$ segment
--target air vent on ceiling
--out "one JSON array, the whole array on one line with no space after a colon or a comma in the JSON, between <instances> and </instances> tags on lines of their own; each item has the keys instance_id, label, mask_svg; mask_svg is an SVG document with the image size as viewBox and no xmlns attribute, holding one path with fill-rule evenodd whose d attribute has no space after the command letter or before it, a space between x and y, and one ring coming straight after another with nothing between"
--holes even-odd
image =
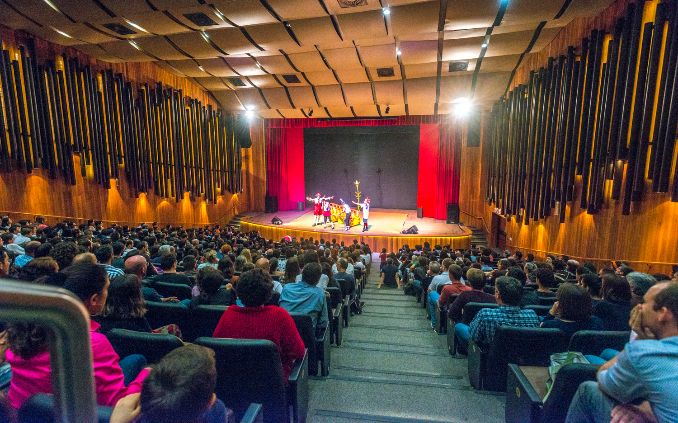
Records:
<instances>
[{"instance_id":1,"label":"air vent on ceiling","mask_svg":"<svg viewBox=\"0 0 678 423\"><path fill-rule=\"evenodd\" d=\"M380 77L391 77L395 76L393 67L388 67L386 68L377 68L377 75Z\"/></svg>"},{"instance_id":2,"label":"air vent on ceiling","mask_svg":"<svg viewBox=\"0 0 678 423\"><path fill-rule=\"evenodd\" d=\"M121 24L117 23L105 23L107 24L103 24L103 26L112 31L123 36L135 34L137 33L133 30Z\"/></svg>"},{"instance_id":3,"label":"air vent on ceiling","mask_svg":"<svg viewBox=\"0 0 678 423\"><path fill-rule=\"evenodd\" d=\"M234 86L239 87L245 87L246 85L242 79L238 77L229 77L228 79L230 83Z\"/></svg>"},{"instance_id":4,"label":"air vent on ceiling","mask_svg":"<svg viewBox=\"0 0 678 423\"><path fill-rule=\"evenodd\" d=\"M283 74L282 76L287 83L292 84L300 83L300 81L297 75L295 74Z\"/></svg>"},{"instance_id":5,"label":"air vent on ceiling","mask_svg":"<svg viewBox=\"0 0 678 423\"><path fill-rule=\"evenodd\" d=\"M452 61L450 62L449 63L449 72L453 72L466 71L468 68L469 61Z\"/></svg>"},{"instance_id":6,"label":"air vent on ceiling","mask_svg":"<svg viewBox=\"0 0 678 423\"><path fill-rule=\"evenodd\" d=\"M337 0L338 3L341 8L350 8L354 7L365 6L368 4L367 0Z\"/></svg>"},{"instance_id":7,"label":"air vent on ceiling","mask_svg":"<svg viewBox=\"0 0 678 423\"><path fill-rule=\"evenodd\" d=\"M201 27L217 25L217 22L216 22L204 13L188 13L183 15L189 20L196 25Z\"/></svg>"}]
</instances>

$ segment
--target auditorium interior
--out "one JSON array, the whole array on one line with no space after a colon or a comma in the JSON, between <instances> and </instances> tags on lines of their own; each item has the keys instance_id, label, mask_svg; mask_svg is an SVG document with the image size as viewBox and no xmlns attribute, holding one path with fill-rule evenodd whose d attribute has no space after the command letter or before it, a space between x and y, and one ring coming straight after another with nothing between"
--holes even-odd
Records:
<instances>
[{"instance_id":1,"label":"auditorium interior","mask_svg":"<svg viewBox=\"0 0 678 423\"><path fill-rule=\"evenodd\" d=\"M678 0L4 0L0 4L0 423L65 422L268 422L479 422L678 422Z\"/></svg>"}]
</instances>

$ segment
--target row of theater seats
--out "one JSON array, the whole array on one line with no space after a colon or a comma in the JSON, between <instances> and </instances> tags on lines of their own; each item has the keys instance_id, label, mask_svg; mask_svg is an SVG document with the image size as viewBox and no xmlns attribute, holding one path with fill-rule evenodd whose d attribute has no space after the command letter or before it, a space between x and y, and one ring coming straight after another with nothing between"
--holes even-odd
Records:
<instances>
[{"instance_id":1,"label":"row of theater seats","mask_svg":"<svg viewBox=\"0 0 678 423\"><path fill-rule=\"evenodd\" d=\"M545 400L544 393L535 388L534 378L530 378L530 372L538 367L544 368L550 365L551 354L569 351L578 352L584 355L598 355L607 348L618 350L622 350L630 338L630 331L579 331L570 336L557 329L499 326L496 331L490 347L482 348L471 340L468 347L468 375L471 386L477 389L506 392L505 420L509 423L555 423L564 421L570 401L582 381L594 380L598 365L574 363L563 366L559 371L550 394ZM461 323L469 324L481 309L499 307L495 304L470 302L463 307ZM458 349L453 329L456 322L448 318L447 344L450 354L455 355ZM548 311L548 306L525 306L543 315ZM545 387L547 381L543 378L535 383L540 387Z\"/></svg>"}]
</instances>

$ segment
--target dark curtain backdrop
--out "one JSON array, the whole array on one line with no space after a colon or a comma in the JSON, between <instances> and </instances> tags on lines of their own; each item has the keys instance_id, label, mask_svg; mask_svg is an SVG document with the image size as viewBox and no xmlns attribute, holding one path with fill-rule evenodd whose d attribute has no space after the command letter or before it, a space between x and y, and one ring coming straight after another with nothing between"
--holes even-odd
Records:
<instances>
[{"instance_id":1,"label":"dark curtain backdrop","mask_svg":"<svg viewBox=\"0 0 678 423\"><path fill-rule=\"evenodd\" d=\"M424 216L439 219L446 219L446 203L458 203L459 193L460 150L462 137L461 126L446 117L420 116L403 116L391 119L337 120L309 119L267 119L265 123L267 160L267 195L277 196L279 210L295 210L298 201L305 201L304 162L304 151L303 129L315 127L410 125L419 125L419 153L417 207L423 208Z\"/></svg>"}]
</instances>

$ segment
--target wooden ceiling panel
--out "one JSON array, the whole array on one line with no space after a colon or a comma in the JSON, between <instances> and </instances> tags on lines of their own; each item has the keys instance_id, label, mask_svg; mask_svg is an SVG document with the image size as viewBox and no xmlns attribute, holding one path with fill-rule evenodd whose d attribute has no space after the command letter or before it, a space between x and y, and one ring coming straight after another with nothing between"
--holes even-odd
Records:
<instances>
[{"instance_id":1,"label":"wooden ceiling panel","mask_svg":"<svg viewBox=\"0 0 678 423\"><path fill-rule=\"evenodd\" d=\"M488 102L492 102L504 94L506 88L510 77L510 72L497 72L495 73L483 73L479 74L475 93L474 97L474 101L478 103Z\"/></svg>"},{"instance_id":2,"label":"wooden ceiling panel","mask_svg":"<svg viewBox=\"0 0 678 423\"><path fill-rule=\"evenodd\" d=\"M404 104L381 104L382 117L394 117L399 116L406 115L405 106ZM386 113L386 109L387 105L389 107L389 111L390 112Z\"/></svg>"},{"instance_id":3,"label":"wooden ceiling panel","mask_svg":"<svg viewBox=\"0 0 678 423\"><path fill-rule=\"evenodd\" d=\"M437 56L438 42L437 41L415 41L401 42L399 47L401 51L401 60L403 64L434 63L437 61Z\"/></svg>"},{"instance_id":4,"label":"wooden ceiling panel","mask_svg":"<svg viewBox=\"0 0 678 423\"><path fill-rule=\"evenodd\" d=\"M337 84L337 81L331 71L327 70L328 71L310 72L305 73L306 76L311 84L316 85L324 85Z\"/></svg>"},{"instance_id":5,"label":"wooden ceiling panel","mask_svg":"<svg viewBox=\"0 0 678 423\"><path fill-rule=\"evenodd\" d=\"M293 107L290 103L288 98L283 88L269 88L261 90L262 91L268 102L271 108L279 108L277 109L286 108L291 108Z\"/></svg>"},{"instance_id":6,"label":"wooden ceiling panel","mask_svg":"<svg viewBox=\"0 0 678 423\"><path fill-rule=\"evenodd\" d=\"M324 55L332 68L336 70L344 70L349 69L354 70L363 68L358 57L356 50L353 46L348 48L331 49L323 50Z\"/></svg>"},{"instance_id":7,"label":"wooden ceiling panel","mask_svg":"<svg viewBox=\"0 0 678 423\"><path fill-rule=\"evenodd\" d=\"M289 87L308 86L308 84L301 73L291 72L283 74L279 74L277 75L280 82L284 85ZM296 82L287 82L284 78L285 75L292 75L296 76L299 81L298 83ZM332 80L335 81L331 83L336 83L336 80ZM322 79L322 76L318 77Z\"/></svg>"},{"instance_id":8,"label":"wooden ceiling panel","mask_svg":"<svg viewBox=\"0 0 678 423\"><path fill-rule=\"evenodd\" d=\"M371 85L368 83L360 83L356 84L344 84L343 86L347 101L349 105L374 104L373 97L372 99Z\"/></svg>"},{"instance_id":9,"label":"wooden ceiling panel","mask_svg":"<svg viewBox=\"0 0 678 423\"><path fill-rule=\"evenodd\" d=\"M334 106L345 106L342 94L339 85L335 84L331 85L320 86L316 87L316 90L320 104L325 107Z\"/></svg>"},{"instance_id":10,"label":"wooden ceiling panel","mask_svg":"<svg viewBox=\"0 0 678 423\"><path fill-rule=\"evenodd\" d=\"M394 75L389 77L385 77L379 76L377 70L379 68L368 68L373 81L379 81L400 80L401 78L400 67L398 66L392 66L393 71Z\"/></svg>"},{"instance_id":11,"label":"wooden ceiling panel","mask_svg":"<svg viewBox=\"0 0 678 423\"><path fill-rule=\"evenodd\" d=\"M212 4L231 21L237 25L242 26L254 25L270 23L277 21L266 9L259 0L211 0Z\"/></svg>"},{"instance_id":12,"label":"wooden ceiling panel","mask_svg":"<svg viewBox=\"0 0 678 423\"><path fill-rule=\"evenodd\" d=\"M502 21L502 25L511 25L525 23L536 23L552 19L558 12L562 6L562 2L558 0L522 0L518 1L509 2L506 12Z\"/></svg>"},{"instance_id":13,"label":"wooden ceiling panel","mask_svg":"<svg viewBox=\"0 0 678 423\"><path fill-rule=\"evenodd\" d=\"M303 118L305 117L303 113L299 110L295 109L279 109L280 113L286 118Z\"/></svg>"},{"instance_id":14,"label":"wooden ceiling panel","mask_svg":"<svg viewBox=\"0 0 678 423\"><path fill-rule=\"evenodd\" d=\"M246 109L260 110L264 109L268 109L265 102L258 89L254 88L244 88L238 90L237 94Z\"/></svg>"},{"instance_id":15,"label":"wooden ceiling panel","mask_svg":"<svg viewBox=\"0 0 678 423\"><path fill-rule=\"evenodd\" d=\"M142 13L134 15L133 22L139 25L151 33L159 35L167 35L176 33L187 32L188 29L169 18L167 15L159 11L151 11Z\"/></svg>"},{"instance_id":16,"label":"wooden ceiling panel","mask_svg":"<svg viewBox=\"0 0 678 423\"><path fill-rule=\"evenodd\" d=\"M287 21L327 16L321 5L317 0L297 0L293 1L287 0L267 0L270 5L282 19Z\"/></svg>"},{"instance_id":17,"label":"wooden ceiling panel","mask_svg":"<svg viewBox=\"0 0 678 423\"><path fill-rule=\"evenodd\" d=\"M225 63L223 59L219 58L213 58L209 59L198 59L198 63L208 72L213 75L219 77L228 77L237 76L237 74Z\"/></svg>"},{"instance_id":18,"label":"wooden ceiling panel","mask_svg":"<svg viewBox=\"0 0 678 423\"><path fill-rule=\"evenodd\" d=\"M398 66L395 43L390 44L386 44L370 46L360 46L360 52L361 56L366 66L371 67L379 67Z\"/></svg>"},{"instance_id":19,"label":"wooden ceiling panel","mask_svg":"<svg viewBox=\"0 0 678 423\"><path fill-rule=\"evenodd\" d=\"M442 57L444 61L457 60L463 60L474 59L479 56L484 37L474 37L470 38L466 38L445 40L443 43L443 55Z\"/></svg>"},{"instance_id":20,"label":"wooden ceiling panel","mask_svg":"<svg viewBox=\"0 0 678 423\"><path fill-rule=\"evenodd\" d=\"M224 58L228 63L238 74L247 76L254 75L265 75L265 73L262 69L257 66L255 60L249 57L237 57L229 56Z\"/></svg>"},{"instance_id":21,"label":"wooden ceiling panel","mask_svg":"<svg viewBox=\"0 0 678 423\"><path fill-rule=\"evenodd\" d=\"M111 18L105 11L97 6L93 1L87 0L51 0L60 10L77 20L81 22L97 22L104 21Z\"/></svg>"},{"instance_id":22,"label":"wooden ceiling panel","mask_svg":"<svg viewBox=\"0 0 678 423\"><path fill-rule=\"evenodd\" d=\"M417 79L409 79L405 82L407 93L408 104L423 102L432 104L435 103L436 78L419 78Z\"/></svg>"},{"instance_id":23,"label":"wooden ceiling panel","mask_svg":"<svg viewBox=\"0 0 678 423\"><path fill-rule=\"evenodd\" d=\"M444 39L446 40L466 38L473 38L484 37L486 33L486 28L474 28L472 29L455 30L449 31L444 31ZM495 27L492 33L497 33L501 27Z\"/></svg>"},{"instance_id":24,"label":"wooden ceiling panel","mask_svg":"<svg viewBox=\"0 0 678 423\"><path fill-rule=\"evenodd\" d=\"M447 3L445 30L455 30L490 27L493 22L497 14L500 2L496 0L456 0Z\"/></svg>"},{"instance_id":25,"label":"wooden ceiling panel","mask_svg":"<svg viewBox=\"0 0 678 423\"><path fill-rule=\"evenodd\" d=\"M437 75L437 65L436 61L431 63L425 63L405 65L405 74L407 79L414 78L429 77L433 77ZM443 63L443 69L446 71L445 65Z\"/></svg>"},{"instance_id":26,"label":"wooden ceiling panel","mask_svg":"<svg viewBox=\"0 0 678 423\"><path fill-rule=\"evenodd\" d=\"M193 78L195 81L205 88L211 91L218 90L223 90L229 88L224 83L221 78L213 77L210 76L206 77L201 77Z\"/></svg>"},{"instance_id":27,"label":"wooden ceiling panel","mask_svg":"<svg viewBox=\"0 0 678 423\"><path fill-rule=\"evenodd\" d=\"M377 1L371 1L369 0L365 2L362 5L353 7L342 7L337 0L326 0L325 2L331 14L337 15L350 14L356 14L370 11L381 10L381 2Z\"/></svg>"},{"instance_id":28,"label":"wooden ceiling panel","mask_svg":"<svg viewBox=\"0 0 678 423\"><path fill-rule=\"evenodd\" d=\"M152 0L151 2L157 9L162 10L166 10L191 7L195 5L195 2L190 0Z\"/></svg>"},{"instance_id":29,"label":"wooden ceiling panel","mask_svg":"<svg viewBox=\"0 0 678 423\"><path fill-rule=\"evenodd\" d=\"M342 41L339 37L334 29L330 18L326 16L325 17L308 19L293 21L291 24L291 28L297 36L301 44L309 46L318 45L331 45L339 43Z\"/></svg>"},{"instance_id":30,"label":"wooden ceiling panel","mask_svg":"<svg viewBox=\"0 0 678 423\"><path fill-rule=\"evenodd\" d=\"M25 29L30 29L31 33L32 33L45 40L58 44L65 46L69 46L82 45L83 41L81 41L73 37L70 38L58 33L52 29L48 27L39 27L34 25L34 26L29 26ZM32 23L29 23L29 25L33 25ZM67 34L71 35L70 33L66 32ZM93 45L92 43L87 45Z\"/></svg>"},{"instance_id":31,"label":"wooden ceiling panel","mask_svg":"<svg viewBox=\"0 0 678 423\"><path fill-rule=\"evenodd\" d=\"M186 59L186 56L173 47L164 37L145 37L134 40L141 49L163 60L179 60Z\"/></svg>"},{"instance_id":32,"label":"wooden ceiling panel","mask_svg":"<svg viewBox=\"0 0 678 423\"><path fill-rule=\"evenodd\" d=\"M280 85L275 79L272 75L258 75L254 76L247 76L250 80L256 87L263 88L269 88L280 87Z\"/></svg>"},{"instance_id":33,"label":"wooden ceiling panel","mask_svg":"<svg viewBox=\"0 0 678 423\"><path fill-rule=\"evenodd\" d=\"M318 108L312 89L308 86L304 86L302 87L289 87L288 90L293 101L296 107L314 108Z\"/></svg>"},{"instance_id":34,"label":"wooden ceiling panel","mask_svg":"<svg viewBox=\"0 0 678 423\"><path fill-rule=\"evenodd\" d=\"M111 54L130 62L142 62L153 61L154 59L135 48L126 41L114 41L100 44L99 45Z\"/></svg>"},{"instance_id":35,"label":"wooden ceiling panel","mask_svg":"<svg viewBox=\"0 0 678 423\"><path fill-rule=\"evenodd\" d=\"M482 62L480 72L509 72L513 70L521 54L512 54L514 55L495 56L489 57L485 57Z\"/></svg>"},{"instance_id":36,"label":"wooden ceiling panel","mask_svg":"<svg viewBox=\"0 0 678 423\"><path fill-rule=\"evenodd\" d=\"M50 7L42 0L13 0L9 2L24 14L46 27L52 26L60 29L61 26L73 23L64 15L56 11Z\"/></svg>"},{"instance_id":37,"label":"wooden ceiling panel","mask_svg":"<svg viewBox=\"0 0 678 423\"><path fill-rule=\"evenodd\" d=\"M194 77L204 77L208 76L204 71L200 70L197 64L193 60L188 59L184 60L173 60L164 62L169 66L178 70L182 73L187 76Z\"/></svg>"},{"instance_id":38,"label":"wooden ceiling panel","mask_svg":"<svg viewBox=\"0 0 678 423\"><path fill-rule=\"evenodd\" d=\"M168 36L170 40L185 52L189 54L194 58L200 59L201 58L213 58L222 55L202 38L199 32L186 32L188 33L176 34Z\"/></svg>"},{"instance_id":39,"label":"wooden ceiling panel","mask_svg":"<svg viewBox=\"0 0 678 423\"><path fill-rule=\"evenodd\" d=\"M440 7L438 1L427 1L427 2L401 6L391 8L390 21L393 34L399 37L413 34L428 33L436 33L438 28L439 11Z\"/></svg>"},{"instance_id":40,"label":"wooden ceiling panel","mask_svg":"<svg viewBox=\"0 0 678 423\"><path fill-rule=\"evenodd\" d=\"M539 52L554 39L556 35L560 32L561 28L543 28L537 40L533 46L530 52Z\"/></svg>"},{"instance_id":41,"label":"wooden ceiling panel","mask_svg":"<svg viewBox=\"0 0 678 423\"><path fill-rule=\"evenodd\" d=\"M146 1L131 1L109 0L99 0L103 5L114 13L119 16L132 17L136 19L143 15L151 13L155 13Z\"/></svg>"},{"instance_id":42,"label":"wooden ceiling panel","mask_svg":"<svg viewBox=\"0 0 678 423\"><path fill-rule=\"evenodd\" d=\"M239 29L235 28L223 28L219 29L206 31L210 40L216 44L221 49L230 55L244 54L258 51L258 49L247 40ZM200 40L203 44L207 44L201 35ZM216 54L213 56L220 55L213 47L212 49Z\"/></svg>"},{"instance_id":43,"label":"wooden ceiling panel","mask_svg":"<svg viewBox=\"0 0 678 423\"><path fill-rule=\"evenodd\" d=\"M432 115L435 110L434 106L434 102L416 103L408 102L408 109L410 115Z\"/></svg>"},{"instance_id":44,"label":"wooden ceiling panel","mask_svg":"<svg viewBox=\"0 0 678 423\"><path fill-rule=\"evenodd\" d=\"M284 56L280 55L273 55L269 56L258 56L257 59L266 71L270 73L280 74L285 73L294 73L294 70L287 61Z\"/></svg>"},{"instance_id":45,"label":"wooden ceiling panel","mask_svg":"<svg viewBox=\"0 0 678 423\"><path fill-rule=\"evenodd\" d=\"M343 106L328 106L327 108L330 114L333 118L347 118L354 117L349 107Z\"/></svg>"},{"instance_id":46,"label":"wooden ceiling panel","mask_svg":"<svg viewBox=\"0 0 678 423\"><path fill-rule=\"evenodd\" d=\"M198 30L215 29L225 27L232 27L232 25L221 18L218 13L216 13L214 9L205 5L193 5L193 7L179 8L175 8L170 12L173 17L186 26ZM203 14L217 24L215 25L199 26L186 16L191 14Z\"/></svg>"},{"instance_id":47,"label":"wooden ceiling panel","mask_svg":"<svg viewBox=\"0 0 678 423\"><path fill-rule=\"evenodd\" d=\"M281 117L277 110L273 109L263 109L265 110L260 110L256 112L256 115L263 119L280 119Z\"/></svg>"},{"instance_id":48,"label":"wooden ceiling panel","mask_svg":"<svg viewBox=\"0 0 678 423\"><path fill-rule=\"evenodd\" d=\"M403 81L384 81L374 83L377 101L380 105L387 105L404 104L403 93Z\"/></svg>"},{"instance_id":49,"label":"wooden ceiling panel","mask_svg":"<svg viewBox=\"0 0 678 423\"><path fill-rule=\"evenodd\" d=\"M257 44L266 50L271 50L276 51L280 49L289 50L291 51L300 48L290 36L282 23L271 23L273 24L259 25L250 27L246 29L250 35Z\"/></svg>"},{"instance_id":50,"label":"wooden ceiling panel","mask_svg":"<svg viewBox=\"0 0 678 423\"><path fill-rule=\"evenodd\" d=\"M58 29L68 34L72 37L66 45L71 44L71 42L84 42L94 44L108 42L117 40L114 37L106 35L94 30L82 23L74 23L76 24L64 25ZM42 33L57 33L50 28L42 28L44 32Z\"/></svg>"},{"instance_id":51,"label":"wooden ceiling panel","mask_svg":"<svg viewBox=\"0 0 678 423\"><path fill-rule=\"evenodd\" d=\"M386 28L383 15L380 9L373 11L339 15L337 19L345 39L352 40L387 36Z\"/></svg>"},{"instance_id":52,"label":"wooden ceiling panel","mask_svg":"<svg viewBox=\"0 0 678 423\"><path fill-rule=\"evenodd\" d=\"M485 56L490 57L500 55L519 54L523 52L530 42L533 36L533 30L526 30L528 31L511 32L492 36L488 47Z\"/></svg>"},{"instance_id":53,"label":"wooden ceiling panel","mask_svg":"<svg viewBox=\"0 0 678 423\"><path fill-rule=\"evenodd\" d=\"M328 69L320 55L316 50L311 52L290 54L288 55L290 60L295 66L298 69L303 72L314 72L327 71Z\"/></svg>"},{"instance_id":54,"label":"wooden ceiling panel","mask_svg":"<svg viewBox=\"0 0 678 423\"><path fill-rule=\"evenodd\" d=\"M370 82L365 71L362 67L357 69L353 69L339 70L336 71L339 78L343 83L351 84L354 83L361 83Z\"/></svg>"},{"instance_id":55,"label":"wooden ceiling panel","mask_svg":"<svg viewBox=\"0 0 678 423\"><path fill-rule=\"evenodd\" d=\"M464 97L468 98L471 97L472 74L463 74L463 75L445 76L441 78L441 85L439 103L449 103L459 98Z\"/></svg>"},{"instance_id":56,"label":"wooden ceiling panel","mask_svg":"<svg viewBox=\"0 0 678 423\"><path fill-rule=\"evenodd\" d=\"M379 117L379 113L378 113L376 105L372 104L367 104L363 105L353 105L353 109L355 113L358 117ZM382 112L383 114L383 109Z\"/></svg>"}]
</instances>

